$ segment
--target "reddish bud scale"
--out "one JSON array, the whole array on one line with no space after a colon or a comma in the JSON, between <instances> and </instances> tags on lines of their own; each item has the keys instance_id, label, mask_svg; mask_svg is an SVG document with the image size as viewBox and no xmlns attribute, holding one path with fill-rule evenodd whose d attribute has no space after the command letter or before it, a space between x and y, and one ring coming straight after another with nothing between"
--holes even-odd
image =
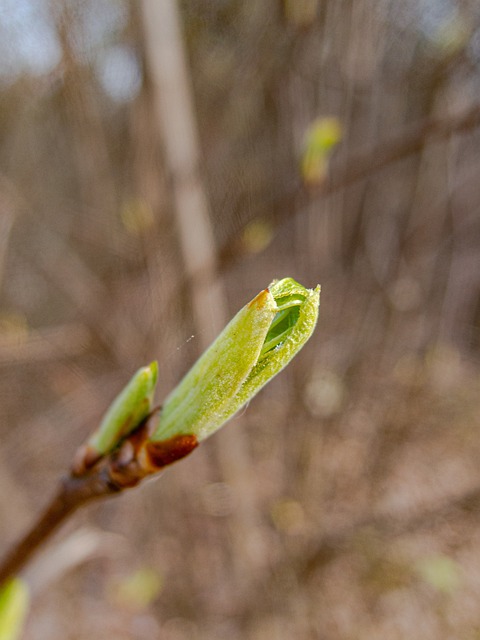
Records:
<instances>
[{"instance_id":1,"label":"reddish bud scale","mask_svg":"<svg viewBox=\"0 0 480 640\"><path fill-rule=\"evenodd\" d=\"M165 467L183 458L193 451L199 444L195 435L178 435L162 441L154 442L149 440L152 422L152 414L142 426L129 436L118 450L110 457L109 470L110 478L115 485L122 488L132 487L138 484L143 478L159 472Z\"/></svg>"},{"instance_id":2,"label":"reddish bud scale","mask_svg":"<svg viewBox=\"0 0 480 640\"><path fill-rule=\"evenodd\" d=\"M150 441L146 443L145 447L148 458L152 466L159 470L166 466L171 464L183 458L193 451L199 444L196 435L178 435L164 441L154 442Z\"/></svg>"}]
</instances>

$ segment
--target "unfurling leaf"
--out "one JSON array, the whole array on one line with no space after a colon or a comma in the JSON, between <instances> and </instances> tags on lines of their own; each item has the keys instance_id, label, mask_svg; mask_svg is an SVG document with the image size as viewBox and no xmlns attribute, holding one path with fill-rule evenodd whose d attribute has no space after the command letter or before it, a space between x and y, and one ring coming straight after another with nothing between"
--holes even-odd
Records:
<instances>
[{"instance_id":1,"label":"unfurling leaf","mask_svg":"<svg viewBox=\"0 0 480 640\"><path fill-rule=\"evenodd\" d=\"M268 382L287 365L303 346L312 334L317 320L319 303L320 286L313 290L307 289L289 277L274 282L240 310L214 342L201 357L166 400L159 417L159 422L151 437L152 442L164 441L179 436L195 436L198 441L204 440L222 426Z\"/></svg>"}]
</instances>

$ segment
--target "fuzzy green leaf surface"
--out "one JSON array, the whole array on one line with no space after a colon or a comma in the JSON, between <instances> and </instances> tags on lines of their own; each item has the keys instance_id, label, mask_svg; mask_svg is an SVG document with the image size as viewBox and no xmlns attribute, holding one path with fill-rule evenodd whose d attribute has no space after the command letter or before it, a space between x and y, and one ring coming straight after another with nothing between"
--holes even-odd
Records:
<instances>
[{"instance_id":1,"label":"fuzzy green leaf surface","mask_svg":"<svg viewBox=\"0 0 480 640\"><path fill-rule=\"evenodd\" d=\"M0 640L15 640L19 639L21 634L28 609L29 599L28 587L24 581L18 578L12 578L0 589Z\"/></svg>"},{"instance_id":2,"label":"fuzzy green leaf surface","mask_svg":"<svg viewBox=\"0 0 480 640\"><path fill-rule=\"evenodd\" d=\"M178 435L194 435L201 441L214 433L244 405L270 380L286 366L311 336L315 327L318 315L320 286L313 290L307 289L291 278L286 278L274 282L242 309L238 313L166 400L159 418L159 423L151 439L156 442Z\"/></svg>"},{"instance_id":3,"label":"fuzzy green leaf surface","mask_svg":"<svg viewBox=\"0 0 480 640\"><path fill-rule=\"evenodd\" d=\"M156 360L149 365L139 369L110 406L103 418L99 427L92 435L87 444L100 454L105 455L109 453L118 445L121 440L135 429L150 412L158 374L158 365Z\"/></svg>"},{"instance_id":4,"label":"fuzzy green leaf surface","mask_svg":"<svg viewBox=\"0 0 480 640\"><path fill-rule=\"evenodd\" d=\"M193 434L201 441L222 425L225 407L236 394L258 360L264 341L277 309L273 296L267 289L259 294L247 305L241 309L168 397L160 414L159 425L151 439L156 442L176 435Z\"/></svg>"}]
</instances>

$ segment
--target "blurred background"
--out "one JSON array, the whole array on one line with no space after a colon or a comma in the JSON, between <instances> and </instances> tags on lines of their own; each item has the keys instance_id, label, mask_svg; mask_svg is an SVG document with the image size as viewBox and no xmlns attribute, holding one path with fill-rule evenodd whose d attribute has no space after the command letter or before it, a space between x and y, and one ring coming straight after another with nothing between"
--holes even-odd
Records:
<instances>
[{"instance_id":1,"label":"blurred background","mask_svg":"<svg viewBox=\"0 0 480 640\"><path fill-rule=\"evenodd\" d=\"M75 515L26 573L34 595L24 639L292 640L480 638L480 468L480 5L474 0L130 0L0 0L0 550L3 554L46 503L77 448L133 372L156 357L160 362L159 403L233 314L275 277L290 275L307 286L323 285L319 326L307 348L229 426L157 480Z\"/></svg>"}]
</instances>

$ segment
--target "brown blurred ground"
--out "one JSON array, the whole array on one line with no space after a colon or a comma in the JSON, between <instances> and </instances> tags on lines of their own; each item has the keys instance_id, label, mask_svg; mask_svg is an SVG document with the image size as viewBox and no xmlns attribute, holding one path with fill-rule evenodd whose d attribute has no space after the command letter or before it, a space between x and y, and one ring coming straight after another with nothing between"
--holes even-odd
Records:
<instances>
[{"instance_id":1,"label":"brown blurred ground","mask_svg":"<svg viewBox=\"0 0 480 640\"><path fill-rule=\"evenodd\" d=\"M210 241L197 248L206 264L203 276L191 269L186 243L201 238L198 219L181 231L177 196L193 187L173 161L165 132L165 114L151 47L156 25L141 20L149 2L0 0L0 434L0 552L6 550L45 503L75 450L132 372L153 358L160 360L159 402L187 369L217 326L275 277L291 275L306 285L322 284L321 318L315 336L296 361L220 434L155 482L75 516L27 575L36 591L25 639L159 638L163 640L266 639L478 639L480 635L480 471L480 358L480 9L474 1L228 0L189 0L180 7L201 159L194 178L210 220ZM344 134L325 174L306 187L300 170L304 138L314 120L336 116ZM199 286L217 297L205 322L194 296Z\"/></svg>"}]
</instances>

